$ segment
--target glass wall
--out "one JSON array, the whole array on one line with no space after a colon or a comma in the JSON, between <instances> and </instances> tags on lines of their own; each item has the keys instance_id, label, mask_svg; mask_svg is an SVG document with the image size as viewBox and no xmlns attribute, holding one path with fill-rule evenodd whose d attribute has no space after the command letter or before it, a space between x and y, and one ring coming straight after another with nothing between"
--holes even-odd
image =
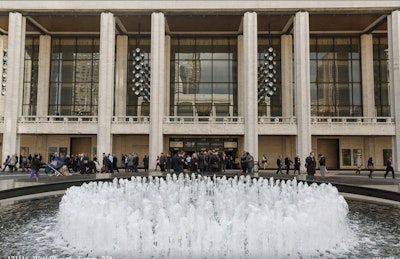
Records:
<instances>
[{"instance_id":1,"label":"glass wall","mask_svg":"<svg viewBox=\"0 0 400 259\"><path fill-rule=\"evenodd\" d=\"M362 116L362 97L361 80L360 41L359 37L323 37L311 36L310 41L310 72L311 94L311 116Z\"/></svg>"},{"instance_id":2,"label":"glass wall","mask_svg":"<svg viewBox=\"0 0 400 259\"><path fill-rule=\"evenodd\" d=\"M171 42L170 107L170 116L195 116L214 117L237 116L237 42L236 38L173 38Z\"/></svg>"},{"instance_id":3,"label":"glass wall","mask_svg":"<svg viewBox=\"0 0 400 259\"><path fill-rule=\"evenodd\" d=\"M264 35L265 39L260 39L263 37L259 35L258 46L258 62L259 68L264 60L264 54L271 45L275 51L276 55L273 60L277 62L274 68L276 71L275 77L276 81L275 85L277 89L276 93L272 97L267 97L262 101L258 103L258 116L274 117L278 116L282 116L282 100L281 77L281 51L280 38L271 39L271 44L269 44L269 40Z\"/></svg>"},{"instance_id":4,"label":"glass wall","mask_svg":"<svg viewBox=\"0 0 400 259\"><path fill-rule=\"evenodd\" d=\"M136 95L132 89L134 86L133 80L135 75L135 71L134 64L136 63L134 60L134 53L136 48L140 48L140 49L144 55L143 60L144 65L150 65L150 51L151 47L150 43L150 39L147 38L143 39L134 38L130 38L128 45L128 72L127 81L128 79L127 86L127 107L126 112L127 116L149 116L150 111L149 107L149 103L141 96ZM151 71L150 73L150 82L151 80Z\"/></svg>"},{"instance_id":5,"label":"glass wall","mask_svg":"<svg viewBox=\"0 0 400 259\"><path fill-rule=\"evenodd\" d=\"M387 64L388 66L388 57L387 53L388 47L388 40L387 35L383 36L373 36L373 45L374 79L374 88L375 100L376 116L390 116L389 89L389 78Z\"/></svg>"},{"instance_id":6,"label":"glass wall","mask_svg":"<svg viewBox=\"0 0 400 259\"><path fill-rule=\"evenodd\" d=\"M52 38L51 70L50 89L49 114L58 114L67 116L79 114L89 116L97 116L98 96L99 64L99 38Z\"/></svg>"},{"instance_id":7,"label":"glass wall","mask_svg":"<svg viewBox=\"0 0 400 259\"><path fill-rule=\"evenodd\" d=\"M23 89L22 112L22 116L31 116L36 115L37 109L37 101L38 79L38 72L39 50L39 38L26 37L25 42L24 68L24 85Z\"/></svg>"}]
</instances>

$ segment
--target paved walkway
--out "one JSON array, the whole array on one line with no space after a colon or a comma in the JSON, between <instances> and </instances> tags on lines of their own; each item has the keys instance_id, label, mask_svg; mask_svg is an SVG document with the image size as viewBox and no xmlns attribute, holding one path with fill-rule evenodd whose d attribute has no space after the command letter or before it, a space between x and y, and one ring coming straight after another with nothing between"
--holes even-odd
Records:
<instances>
[{"instance_id":1,"label":"paved walkway","mask_svg":"<svg viewBox=\"0 0 400 259\"><path fill-rule=\"evenodd\" d=\"M90 174L84 175L78 174L74 174L70 176L50 176L45 174L43 168L40 172L40 177L39 182L29 178L29 173L20 171L12 173L6 172L0 172L0 190L47 183L73 180L100 179L119 177L124 177L129 178L133 176L147 176L143 169L136 173L126 173L121 171L121 173L107 174ZM400 172L396 173L396 179L392 179L391 175L384 179L384 171L378 171L373 173L373 179L368 179L368 171L363 171L359 174L356 175L354 171L342 170L329 170L325 178L321 178L318 170L315 179L318 181L345 184L374 188L400 192ZM259 170L259 172L254 174L254 176L268 178L272 177L280 179L292 179L295 177L301 180L305 180L306 175L304 172L300 175L293 175L292 171L288 174L275 174L275 170ZM227 170L224 174L228 176L239 175L239 170ZM149 175L160 176L162 175L160 171L151 170Z\"/></svg>"}]
</instances>

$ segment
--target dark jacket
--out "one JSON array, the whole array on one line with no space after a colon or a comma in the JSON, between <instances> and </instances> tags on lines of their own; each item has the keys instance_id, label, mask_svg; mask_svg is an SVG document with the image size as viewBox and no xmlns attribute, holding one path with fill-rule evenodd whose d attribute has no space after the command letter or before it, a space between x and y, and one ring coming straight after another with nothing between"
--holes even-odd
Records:
<instances>
[{"instance_id":1,"label":"dark jacket","mask_svg":"<svg viewBox=\"0 0 400 259\"><path fill-rule=\"evenodd\" d=\"M41 167L41 163L37 158L33 158L31 164L31 169L34 170L39 171L40 167Z\"/></svg>"}]
</instances>

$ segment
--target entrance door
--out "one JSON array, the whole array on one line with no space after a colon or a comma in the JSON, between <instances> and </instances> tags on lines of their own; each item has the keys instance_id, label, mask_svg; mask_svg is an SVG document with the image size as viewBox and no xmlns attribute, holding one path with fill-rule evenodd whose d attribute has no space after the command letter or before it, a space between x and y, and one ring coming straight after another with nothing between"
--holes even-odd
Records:
<instances>
[{"instance_id":1,"label":"entrance door","mask_svg":"<svg viewBox=\"0 0 400 259\"><path fill-rule=\"evenodd\" d=\"M71 138L71 155L76 155L81 153L85 153L91 156L91 138L89 137L80 137L78 138Z\"/></svg>"},{"instance_id":2,"label":"entrance door","mask_svg":"<svg viewBox=\"0 0 400 259\"><path fill-rule=\"evenodd\" d=\"M317 143L318 149L318 154L315 154L317 158L319 154L324 154L326 158L326 166L328 170L331 169L339 169L340 165L339 164L339 140L337 139L318 139Z\"/></svg>"}]
</instances>

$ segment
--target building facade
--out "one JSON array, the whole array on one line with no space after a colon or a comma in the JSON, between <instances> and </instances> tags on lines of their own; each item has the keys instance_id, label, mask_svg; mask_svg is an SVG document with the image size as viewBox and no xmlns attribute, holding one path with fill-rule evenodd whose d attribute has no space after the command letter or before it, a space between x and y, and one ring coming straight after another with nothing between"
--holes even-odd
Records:
<instances>
[{"instance_id":1,"label":"building facade","mask_svg":"<svg viewBox=\"0 0 400 259\"><path fill-rule=\"evenodd\" d=\"M361 156L365 165L368 157L373 157L377 168L384 168L386 159L392 155L396 171L400 165L400 105L396 100L400 95L400 1L173 1L165 1L0 1L0 58L3 62L2 91L0 98L0 131L2 135L1 154L3 161L8 154L29 154L40 153L46 158L56 151L63 156L85 152L92 156L112 152L118 156L135 151L141 157L149 155L151 165L155 165L155 158L162 152L171 154L179 150L190 152L214 149L236 156L247 150L259 161L264 153L270 161L269 167L276 167L274 162L279 155L293 157L297 154L304 159L310 151L327 156L327 168L353 169L357 157ZM260 85L260 79L265 71L261 67L265 62L270 47L274 50L271 72L274 92L266 95Z\"/></svg>"}]
</instances>

